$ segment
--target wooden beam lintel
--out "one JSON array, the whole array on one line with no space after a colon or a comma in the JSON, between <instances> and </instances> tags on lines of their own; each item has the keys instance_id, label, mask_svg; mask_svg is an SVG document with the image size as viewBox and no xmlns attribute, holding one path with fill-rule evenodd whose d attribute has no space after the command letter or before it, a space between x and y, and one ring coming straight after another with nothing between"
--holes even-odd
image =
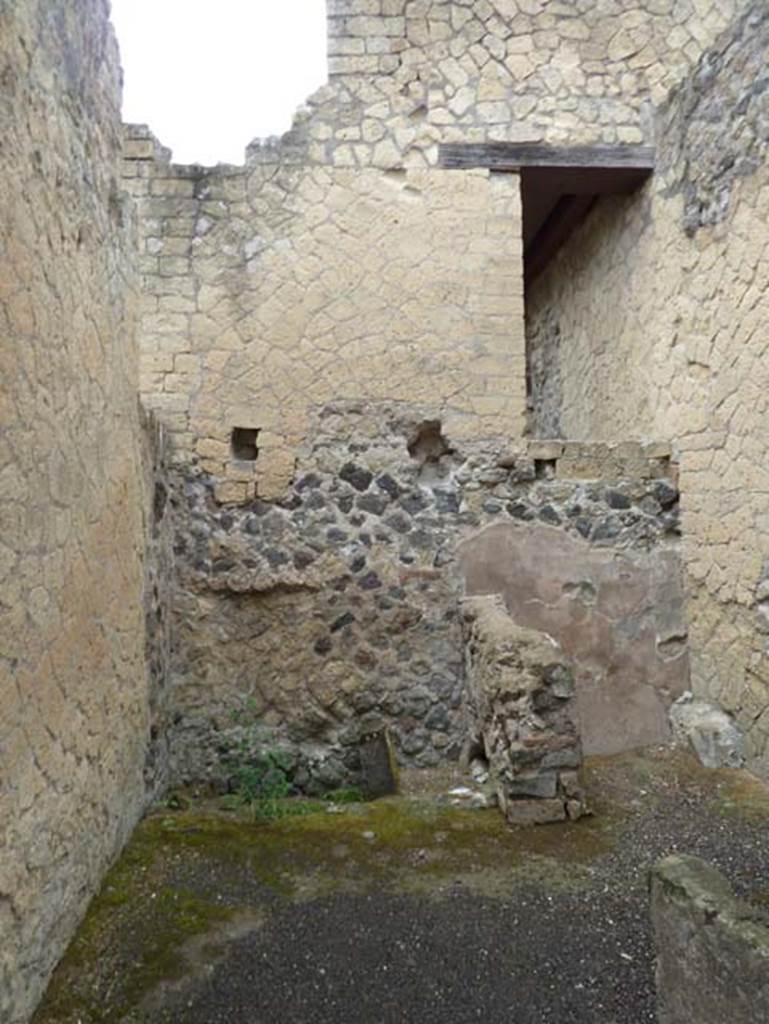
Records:
<instances>
[{"instance_id":1,"label":"wooden beam lintel","mask_svg":"<svg viewBox=\"0 0 769 1024\"><path fill-rule=\"evenodd\" d=\"M558 147L519 143L491 142L480 144L450 143L442 144L439 149L439 167L446 169L460 169L483 168L499 171L517 171L523 168L564 168L587 169L631 169L650 173L654 170L655 154L654 147L621 145L613 146L590 146Z\"/></svg>"}]
</instances>

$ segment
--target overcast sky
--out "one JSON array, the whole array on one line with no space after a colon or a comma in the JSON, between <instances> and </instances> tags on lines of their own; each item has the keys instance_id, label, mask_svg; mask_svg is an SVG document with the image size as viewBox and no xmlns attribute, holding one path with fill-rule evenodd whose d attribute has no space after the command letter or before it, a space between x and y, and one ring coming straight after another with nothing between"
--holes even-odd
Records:
<instances>
[{"instance_id":1,"label":"overcast sky","mask_svg":"<svg viewBox=\"0 0 769 1024\"><path fill-rule=\"evenodd\" d=\"M172 148L175 162L213 164L219 161L243 163L245 146L255 137L280 134L289 128L294 110L326 79L325 0L112 0L112 16L119 40L125 77L124 121L149 124L162 143Z\"/></svg>"}]
</instances>

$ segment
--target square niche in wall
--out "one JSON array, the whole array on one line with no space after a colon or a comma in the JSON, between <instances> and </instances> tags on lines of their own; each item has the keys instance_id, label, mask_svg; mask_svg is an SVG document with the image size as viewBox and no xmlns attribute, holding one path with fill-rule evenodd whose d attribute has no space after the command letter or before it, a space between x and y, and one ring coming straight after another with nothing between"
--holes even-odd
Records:
<instances>
[{"instance_id":1,"label":"square niche in wall","mask_svg":"<svg viewBox=\"0 0 769 1024\"><path fill-rule=\"evenodd\" d=\"M258 454L257 440L258 441L259 428L233 427L231 435L231 447L233 458L239 461L247 461L252 462L256 461Z\"/></svg>"}]
</instances>

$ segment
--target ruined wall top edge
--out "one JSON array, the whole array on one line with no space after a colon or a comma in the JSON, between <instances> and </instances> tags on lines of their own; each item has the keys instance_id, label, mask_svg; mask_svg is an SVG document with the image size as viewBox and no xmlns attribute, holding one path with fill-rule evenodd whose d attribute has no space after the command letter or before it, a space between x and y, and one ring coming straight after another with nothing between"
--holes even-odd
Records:
<instances>
[{"instance_id":1,"label":"ruined wall top edge","mask_svg":"<svg viewBox=\"0 0 769 1024\"><path fill-rule=\"evenodd\" d=\"M652 111L662 103L745 7L745 0L643 0L633 5L623 0L364 0L327 0L329 80L296 113L292 129L280 138L256 139L246 149L246 163L394 167L435 165L440 143L522 142L560 144L637 144L654 142Z\"/></svg>"}]
</instances>

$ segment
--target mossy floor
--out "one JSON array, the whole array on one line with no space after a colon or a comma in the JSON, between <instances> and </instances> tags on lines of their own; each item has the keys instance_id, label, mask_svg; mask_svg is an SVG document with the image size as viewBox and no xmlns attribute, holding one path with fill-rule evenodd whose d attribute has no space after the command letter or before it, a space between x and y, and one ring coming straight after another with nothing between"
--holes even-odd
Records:
<instances>
[{"instance_id":1,"label":"mossy floor","mask_svg":"<svg viewBox=\"0 0 769 1024\"><path fill-rule=\"evenodd\" d=\"M395 907L406 897L412 906L455 901L461 894L463 915L540 900L573 916L575 907L597 908L602 898L617 901L632 914L643 914L646 871L655 858L676 849L706 856L724 868L738 888L761 898L769 851L765 825L769 819L769 790L744 772L706 772L686 753L657 750L590 761L585 776L594 816L574 823L511 830L496 810L463 810L447 801L448 777L440 774L404 780L404 794L367 804L351 804L268 822L255 821L212 804L181 810L157 809L141 823L120 860L110 872L53 979L34 1024L100 1024L221 1019L195 1000L203 989L222 991L223 977L238 959L232 953L245 938L265 942L289 917L295 922L322 906L344 915L350 908ZM650 999L648 936L644 927L628 938L637 971L638 1000ZM316 1005L314 1013L295 1008L286 1020L332 1021L338 1008L325 1017ZM252 1003L252 1015L221 1017L234 1022L271 1020ZM244 968L231 984L233 991L246 985ZM537 943L536 925L530 923L527 943Z\"/></svg>"}]
</instances>

